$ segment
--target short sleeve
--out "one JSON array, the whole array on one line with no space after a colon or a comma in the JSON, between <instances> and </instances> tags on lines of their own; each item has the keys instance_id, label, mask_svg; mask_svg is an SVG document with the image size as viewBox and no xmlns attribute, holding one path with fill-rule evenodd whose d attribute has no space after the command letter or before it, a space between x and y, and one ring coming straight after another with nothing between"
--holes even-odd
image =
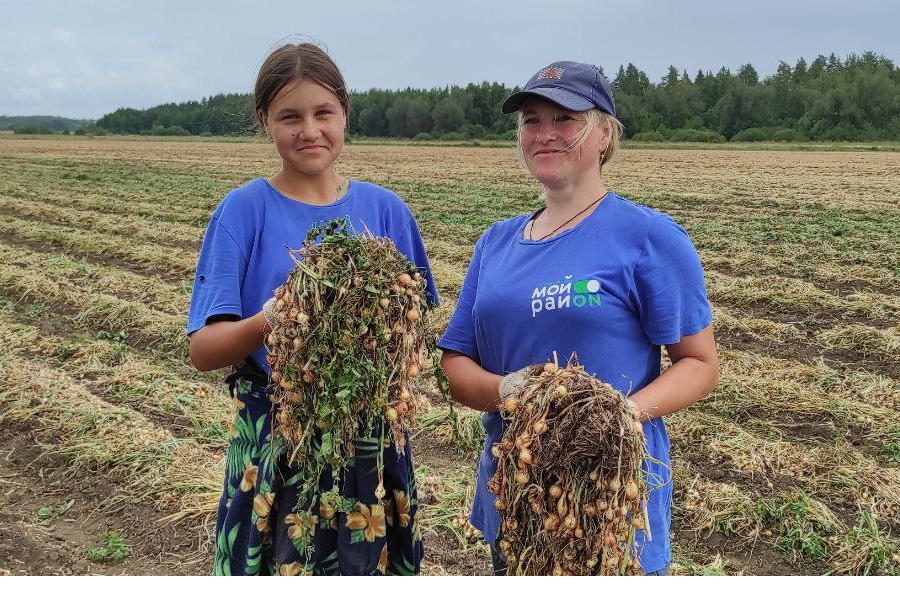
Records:
<instances>
[{"instance_id":1,"label":"short sleeve","mask_svg":"<svg viewBox=\"0 0 900 600\"><path fill-rule=\"evenodd\" d=\"M480 271L483 242L486 234L476 243L472 258L468 267L454 312L444 334L438 343L438 347L464 354L475 360L479 360L476 339L474 308L478 285Z\"/></svg>"},{"instance_id":2,"label":"short sleeve","mask_svg":"<svg viewBox=\"0 0 900 600\"><path fill-rule=\"evenodd\" d=\"M698 254L686 231L673 220L663 214L651 224L634 270L635 290L635 302L644 332L653 344L661 345L677 343L684 337L696 334L707 327L712 321L712 314L706 291L703 270Z\"/></svg>"},{"instance_id":3,"label":"short sleeve","mask_svg":"<svg viewBox=\"0 0 900 600\"><path fill-rule=\"evenodd\" d=\"M215 215L210 222L201 248L192 292L187 331L189 335L206 325L208 318L217 315L234 315L242 318L241 288L246 269L246 259L244 250Z\"/></svg>"}]
</instances>

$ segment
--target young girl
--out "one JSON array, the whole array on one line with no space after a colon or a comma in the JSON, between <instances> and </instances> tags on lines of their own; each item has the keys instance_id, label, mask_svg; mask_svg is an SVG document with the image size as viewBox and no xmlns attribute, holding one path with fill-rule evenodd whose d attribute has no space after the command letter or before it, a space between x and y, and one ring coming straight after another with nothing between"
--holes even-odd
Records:
<instances>
[{"instance_id":1,"label":"young girl","mask_svg":"<svg viewBox=\"0 0 900 600\"><path fill-rule=\"evenodd\" d=\"M478 240L453 317L439 345L445 351L441 360L456 401L482 411L487 437L480 463L471 521L492 545L495 572L505 572L504 558L493 548L499 529L499 516L486 484L497 467L490 448L502 437L503 423L498 411L501 400L519 389L527 366L552 359L554 351L564 362L574 351L588 372L628 395L641 414L651 459L643 465L651 488L647 509L652 540L637 532L641 566L647 574L666 574L671 558L669 532L672 487L668 438L662 416L686 407L711 391L718 380L718 365L701 263L685 231L666 215L631 202L606 189L601 170L616 152L620 129L609 85L596 66L562 61L542 69L518 92L503 102L504 113L519 112L519 151L527 168L543 187L544 209L494 224ZM664 344L673 365L660 375L660 347Z\"/></svg>"},{"instance_id":2,"label":"young girl","mask_svg":"<svg viewBox=\"0 0 900 600\"><path fill-rule=\"evenodd\" d=\"M225 482L217 516L215 574L415 574L424 552L416 521L416 491L409 443L399 456L390 442L383 453L385 497L384 504L373 496L377 483L376 457L357 456L353 468L342 473L341 481L333 482L328 469L321 479L320 490L330 490L336 482L344 499L350 499L347 512L334 512L328 507L313 507L313 518L296 512L298 477L272 451L269 369L262 340L270 330L263 307L294 265L286 247L299 249L309 229L317 223L345 216L357 230L387 237L423 272L431 301L437 303L437 294L418 227L409 209L396 194L373 184L342 178L333 165L342 151L348 112L348 94L342 75L328 55L313 44L287 45L276 49L262 64L253 93L256 119L282 158L282 168L269 179L256 179L228 193L213 214L201 248L191 303L188 327L191 362L202 371L236 365L228 381L237 413L228 451ZM291 543L313 529L313 552L301 552Z\"/></svg>"}]
</instances>

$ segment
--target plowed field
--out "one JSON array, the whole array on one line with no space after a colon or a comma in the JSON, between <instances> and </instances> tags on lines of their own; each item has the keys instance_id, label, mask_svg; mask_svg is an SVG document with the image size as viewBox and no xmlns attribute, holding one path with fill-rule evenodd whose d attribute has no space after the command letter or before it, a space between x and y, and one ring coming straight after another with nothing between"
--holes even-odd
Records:
<instances>
[{"instance_id":1,"label":"plowed field","mask_svg":"<svg viewBox=\"0 0 900 600\"><path fill-rule=\"evenodd\" d=\"M225 192L251 178L273 174L279 164L270 145L249 141L215 142L106 139L0 139L0 521L0 568L15 574L75 573L204 574L213 571L210 523L219 492L232 410L219 373L199 374L190 366L184 329L196 257L209 216ZM900 574L900 153L645 148L625 150L607 173L608 185L622 195L669 213L688 230L703 259L723 367L719 388L702 402L667 419L674 455L673 572L684 574ZM452 310L476 238L495 220L537 209L537 189L508 148L349 145L341 160L342 174L392 188L405 198L419 221L442 296L445 320ZM425 518L426 574L487 574L487 548L460 525L471 498L480 433L478 415L463 409L456 429L438 402L423 419L414 444ZM131 551L123 562L104 563L86 558L109 532L118 532Z\"/></svg>"}]
</instances>

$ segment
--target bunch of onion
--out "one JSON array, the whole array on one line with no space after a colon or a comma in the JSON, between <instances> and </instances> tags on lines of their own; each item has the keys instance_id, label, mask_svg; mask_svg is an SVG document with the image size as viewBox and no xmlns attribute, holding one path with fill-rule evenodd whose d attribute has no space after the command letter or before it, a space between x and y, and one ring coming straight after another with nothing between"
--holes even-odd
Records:
<instances>
[{"instance_id":1,"label":"bunch of onion","mask_svg":"<svg viewBox=\"0 0 900 600\"><path fill-rule=\"evenodd\" d=\"M313 514L317 502L326 500L334 511L345 505L338 490L341 474L358 450L377 456L378 484L373 494L380 502L384 495L382 454L387 444L394 443L399 453L404 451L408 428L414 423L418 406L425 401L420 373L424 358L435 360L435 338L430 329L430 307L425 296L425 282L415 266L399 252L389 239L351 232L343 219L312 229L300 250L289 250L296 265L283 285L275 290L277 324L265 340L275 390L270 397L275 409L274 434L281 450L300 473L300 495L296 512ZM318 484L324 468L330 468L336 487L320 498Z\"/></svg>"},{"instance_id":2,"label":"bunch of onion","mask_svg":"<svg viewBox=\"0 0 900 600\"><path fill-rule=\"evenodd\" d=\"M506 555L510 574L531 575L604 575L641 573L634 543L635 531L646 528L646 484L641 466L646 455L643 428L621 393L587 374L574 356L565 369L552 362L532 370L519 395L507 398L500 413L509 421L501 441L491 449L499 465L487 488L497 496L495 504L502 518L498 547Z\"/></svg>"}]
</instances>

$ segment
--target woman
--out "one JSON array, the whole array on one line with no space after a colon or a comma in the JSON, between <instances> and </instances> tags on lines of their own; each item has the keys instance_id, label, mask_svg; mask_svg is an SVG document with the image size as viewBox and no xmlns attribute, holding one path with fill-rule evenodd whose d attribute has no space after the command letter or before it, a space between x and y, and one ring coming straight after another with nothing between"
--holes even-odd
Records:
<instances>
[{"instance_id":1,"label":"woman","mask_svg":"<svg viewBox=\"0 0 900 600\"><path fill-rule=\"evenodd\" d=\"M636 541L643 570L649 574L666 574L671 558L669 534L672 490L668 437L662 417L692 404L712 390L718 381L718 364L700 260L685 231L668 216L629 201L606 189L601 169L616 153L620 129L609 84L596 66L572 62L557 62L537 72L521 91L510 96L503 104L504 113L519 112L519 151L526 168L542 186L545 206L536 212L493 224L478 240L453 317L439 345L443 350L442 363L456 401L483 412L487 439L479 463L477 487L471 521L492 545L495 573L505 573L505 562L493 546L499 531L499 517L486 486L497 465L489 450L502 437L503 423L498 411L502 399L518 390L528 366L550 360L555 352L563 361L575 352L587 371L626 394L640 412L651 458L645 465L651 491L647 505L652 540L639 531ZM660 375L660 346L665 346L673 365Z\"/></svg>"},{"instance_id":2,"label":"woman","mask_svg":"<svg viewBox=\"0 0 900 600\"><path fill-rule=\"evenodd\" d=\"M340 574L418 573L423 551L416 520L416 492L410 446L399 456L390 442L383 455L386 502L376 499L376 455L358 454L352 467L334 483L328 470L318 485L324 493L338 486L345 511L333 511L333 505L297 508L297 476L278 456L272 445L269 369L263 344L272 315L263 307L294 265L286 248L299 248L313 224L343 216L358 230L389 238L424 274L430 299L437 303L437 294L420 234L410 210L396 194L372 184L344 179L334 167L343 147L348 111L348 91L338 68L322 50L311 44L287 45L277 49L262 64L253 93L258 126L265 131L281 158L281 169L268 179L256 179L230 192L213 213L200 253L189 316L190 354L194 366L203 371L239 364L228 380L237 412L227 459L226 477L217 520L215 573L220 574ZM304 542L313 530L312 551Z\"/></svg>"}]
</instances>

